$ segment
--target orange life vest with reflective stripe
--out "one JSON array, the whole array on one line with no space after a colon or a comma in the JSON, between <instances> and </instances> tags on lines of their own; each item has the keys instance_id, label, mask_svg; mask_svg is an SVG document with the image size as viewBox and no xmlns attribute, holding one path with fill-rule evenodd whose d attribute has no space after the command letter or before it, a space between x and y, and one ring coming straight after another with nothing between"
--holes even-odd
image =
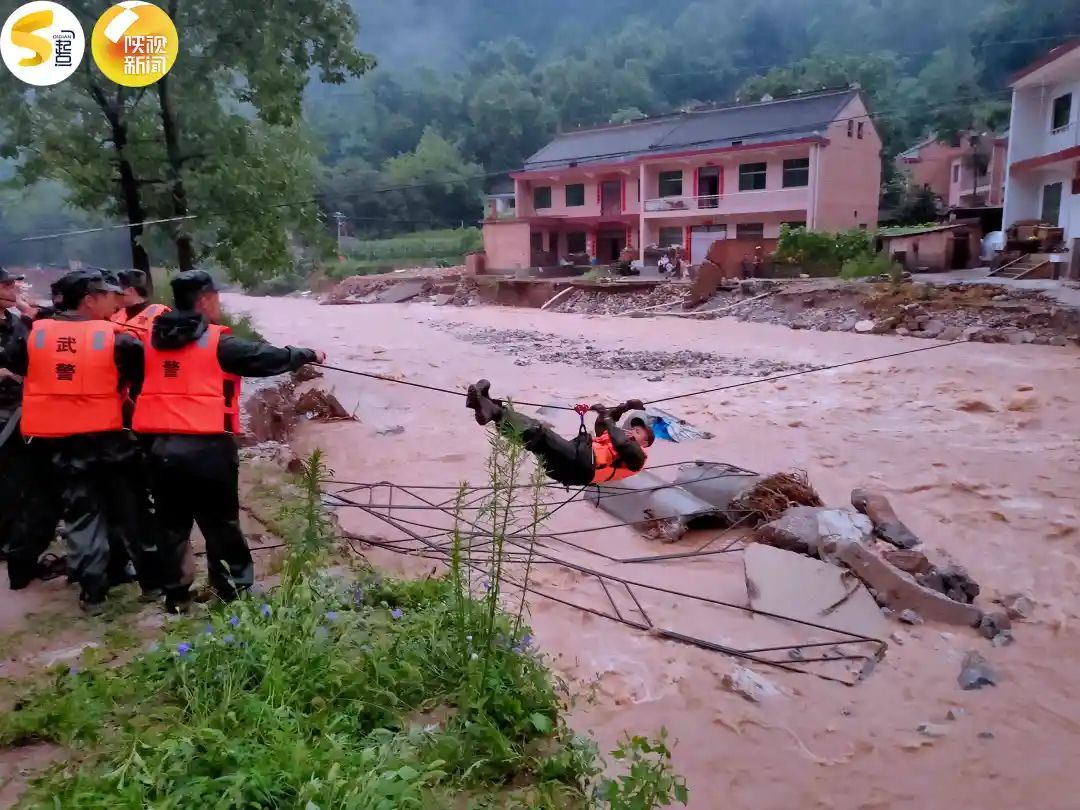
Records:
<instances>
[{"instance_id":1,"label":"orange life vest with reflective stripe","mask_svg":"<svg viewBox=\"0 0 1080 810\"><path fill-rule=\"evenodd\" d=\"M23 408L21 427L23 434L28 437L51 438L123 430L122 412L123 396L119 389L119 373L115 360L115 341L121 327L104 320L72 321L45 319L34 322L28 341L28 372L24 381Z\"/></svg>"},{"instance_id":2,"label":"orange life vest with reflective stripe","mask_svg":"<svg viewBox=\"0 0 1080 810\"><path fill-rule=\"evenodd\" d=\"M119 311L110 319L115 323L119 324L128 332L145 343L148 342L153 322L158 316L171 311L169 307L159 304L151 304L135 315L129 318L125 309Z\"/></svg>"},{"instance_id":3,"label":"orange life vest with reflective stripe","mask_svg":"<svg viewBox=\"0 0 1080 810\"><path fill-rule=\"evenodd\" d=\"M618 481L628 478L637 473L622 465L618 458L617 452L612 444L610 436L606 433L592 440L595 474L592 483L597 484Z\"/></svg>"},{"instance_id":4,"label":"orange life vest with reflective stripe","mask_svg":"<svg viewBox=\"0 0 1080 810\"><path fill-rule=\"evenodd\" d=\"M206 332L196 341L177 349L156 349L150 341L145 345L144 380L141 392L136 402L132 427L137 433L158 434L187 434L208 435L240 432L239 417L240 378L222 371L218 358L218 348L221 336L229 332L227 326L209 325Z\"/></svg>"}]
</instances>

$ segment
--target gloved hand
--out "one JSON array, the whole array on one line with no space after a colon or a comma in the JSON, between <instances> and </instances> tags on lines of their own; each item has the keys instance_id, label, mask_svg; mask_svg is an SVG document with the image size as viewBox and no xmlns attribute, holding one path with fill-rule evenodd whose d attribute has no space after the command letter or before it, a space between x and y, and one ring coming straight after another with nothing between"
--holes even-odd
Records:
<instances>
[{"instance_id":1,"label":"gloved hand","mask_svg":"<svg viewBox=\"0 0 1080 810\"><path fill-rule=\"evenodd\" d=\"M645 404L641 400L637 399L631 399L626 401L624 406L626 411L635 410L645 410Z\"/></svg>"}]
</instances>

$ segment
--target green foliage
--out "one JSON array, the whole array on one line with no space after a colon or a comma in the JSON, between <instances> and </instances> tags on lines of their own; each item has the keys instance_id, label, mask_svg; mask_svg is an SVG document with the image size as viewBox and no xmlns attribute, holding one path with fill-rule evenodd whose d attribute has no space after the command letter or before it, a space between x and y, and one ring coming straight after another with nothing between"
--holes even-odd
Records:
<instances>
[{"instance_id":1,"label":"green foliage","mask_svg":"<svg viewBox=\"0 0 1080 810\"><path fill-rule=\"evenodd\" d=\"M685 780L672 772L670 761L671 753L667 745L667 732L662 729L657 740L649 740L641 736L625 737L612 754L616 761L629 763L628 773L615 779L606 780L598 790L599 796L614 810L645 810L649 808L666 807L677 801L684 806L688 804L689 795Z\"/></svg>"},{"instance_id":2,"label":"green foliage","mask_svg":"<svg viewBox=\"0 0 1080 810\"><path fill-rule=\"evenodd\" d=\"M464 228L421 232L406 234L389 239L377 240L362 240L354 244L350 243L345 250L346 256L363 260L382 261L395 261L407 259L424 259L449 256L462 256L482 247L481 231L477 228Z\"/></svg>"},{"instance_id":3,"label":"green foliage","mask_svg":"<svg viewBox=\"0 0 1080 810\"><path fill-rule=\"evenodd\" d=\"M775 255L778 262L803 266L833 267L839 270L844 263L854 258L871 255L873 251L873 234L865 230L857 229L835 233L809 231L805 228L792 228L783 224Z\"/></svg>"},{"instance_id":4,"label":"green foliage","mask_svg":"<svg viewBox=\"0 0 1080 810\"><path fill-rule=\"evenodd\" d=\"M842 278L849 280L879 276L893 276L894 261L884 253L858 255L845 261L840 272Z\"/></svg>"},{"instance_id":5,"label":"green foliage","mask_svg":"<svg viewBox=\"0 0 1080 810\"><path fill-rule=\"evenodd\" d=\"M448 577L401 582L361 570L356 582L322 576L315 569L335 539L321 507L320 482L329 475L317 453L308 458L291 504L274 526L285 531L289 549L280 587L214 608L208 617L168 625L164 640L122 666L101 666L92 653L76 667L58 667L48 681L24 688L13 709L0 716L0 747L50 741L69 747L73 757L40 776L17 806L25 808L68 807L111 809L238 807L452 810L468 795L471 807L588 808L654 808L685 799L685 783L671 772L667 743L634 737L614 753L630 773L597 791L592 784L600 769L595 745L574 735L566 726L551 675L529 643L521 604L515 617L499 608L498 587L484 588L471 577L477 566L497 583L503 561L479 562L455 532L454 561ZM495 491L488 511L492 547L502 548L519 507L539 526L538 487L527 502L517 502L523 450L515 442L496 436L489 470ZM536 533L520 535L532 547Z\"/></svg>"}]
</instances>

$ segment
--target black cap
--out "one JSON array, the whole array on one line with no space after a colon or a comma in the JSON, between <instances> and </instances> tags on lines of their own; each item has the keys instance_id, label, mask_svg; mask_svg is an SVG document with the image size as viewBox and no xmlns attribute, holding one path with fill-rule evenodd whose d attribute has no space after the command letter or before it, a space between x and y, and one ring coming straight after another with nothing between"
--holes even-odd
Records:
<instances>
[{"instance_id":1,"label":"black cap","mask_svg":"<svg viewBox=\"0 0 1080 810\"><path fill-rule=\"evenodd\" d=\"M131 269L118 272L118 276L121 286L125 288L133 288L137 290L142 290L146 288L147 284L147 277L145 272L137 269Z\"/></svg>"},{"instance_id":2,"label":"black cap","mask_svg":"<svg viewBox=\"0 0 1080 810\"><path fill-rule=\"evenodd\" d=\"M0 267L0 283L11 283L24 280L24 275L14 275L1 266Z\"/></svg>"},{"instance_id":3,"label":"black cap","mask_svg":"<svg viewBox=\"0 0 1080 810\"><path fill-rule=\"evenodd\" d=\"M106 275L100 270L88 269L80 269L66 274L51 285L51 290L54 296L58 295L63 297L66 305L73 308L85 296L92 293L119 292L124 292L114 275L110 274Z\"/></svg>"},{"instance_id":4,"label":"black cap","mask_svg":"<svg viewBox=\"0 0 1080 810\"><path fill-rule=\"evenodd\" d=\"M194 270L182 273L173 278L170 282L175 298L190 298L201 293L218 291L211 274L201 270Z\"/></svg>"},{"instance_id":5,"label":"black cap","mask_svg":"<svg viewBox=\"0 0 1080 810\"><path fill-rule=\"evenodd\" d=\"M115 293L124 293L124 288L117 273L105 270L100 272L100 291Z\"/></svg>"}]
</instances>

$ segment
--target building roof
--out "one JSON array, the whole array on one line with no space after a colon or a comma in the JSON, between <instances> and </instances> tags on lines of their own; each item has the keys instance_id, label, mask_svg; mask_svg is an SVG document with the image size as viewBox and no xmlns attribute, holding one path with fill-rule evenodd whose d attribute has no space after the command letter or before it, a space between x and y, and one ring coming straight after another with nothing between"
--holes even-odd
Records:
<instances>
[{"instance_id":1,"label":"building roof","mask_svg":"<svg viewBox=\"0 0 1080 810\"><path fill-rule=\"evenodd\" d=\"M1057 60L1080 47L1080 37L1076 37L1055 47L1038 59L1013 74L1010 80L1010 85L1015 85L1029 75L1050 65Z\"/></svg>"},{"instance_id":2,"label":"building roof","mask_svg":"<svg viewBox=\"0 0 1080 810\"><path fill-rule=\"evenodd\" d=\"M962 228L969 227L969 223L956 223L946 224L930 223L925 225L902 226L885 227L878 230L878 236L885 238L894 238L925 234Z\"/></svg>"},{"instance_id":3,"label":"building roof","mask_svg":"<svg viewBox=\"0 0 1080 810\"><path fill-rule=\"evenodd\" d=\"M687 111L620 124L578 130L559 135L527 160L524 167L526 171L566 168L572 165L630 162L641 156L728 147L739 144L748 145L787 141L821 134L847 104L860 94L856 88L806 94L750 103L738 103L715 109Z\"/></svg>"},{"instance_id":4,"label":"building roof","mask_svg":"<svg viewBox=\"0 0 1080 810\"><path fill-rule=\"evenodd\" d=\"M916 160L920 158L920 152L922 148L933 143L937 140L937 134L932 132L929 136L906 150L901 152L897 155L897 159Z\"/></svg>"}]
</instances>

